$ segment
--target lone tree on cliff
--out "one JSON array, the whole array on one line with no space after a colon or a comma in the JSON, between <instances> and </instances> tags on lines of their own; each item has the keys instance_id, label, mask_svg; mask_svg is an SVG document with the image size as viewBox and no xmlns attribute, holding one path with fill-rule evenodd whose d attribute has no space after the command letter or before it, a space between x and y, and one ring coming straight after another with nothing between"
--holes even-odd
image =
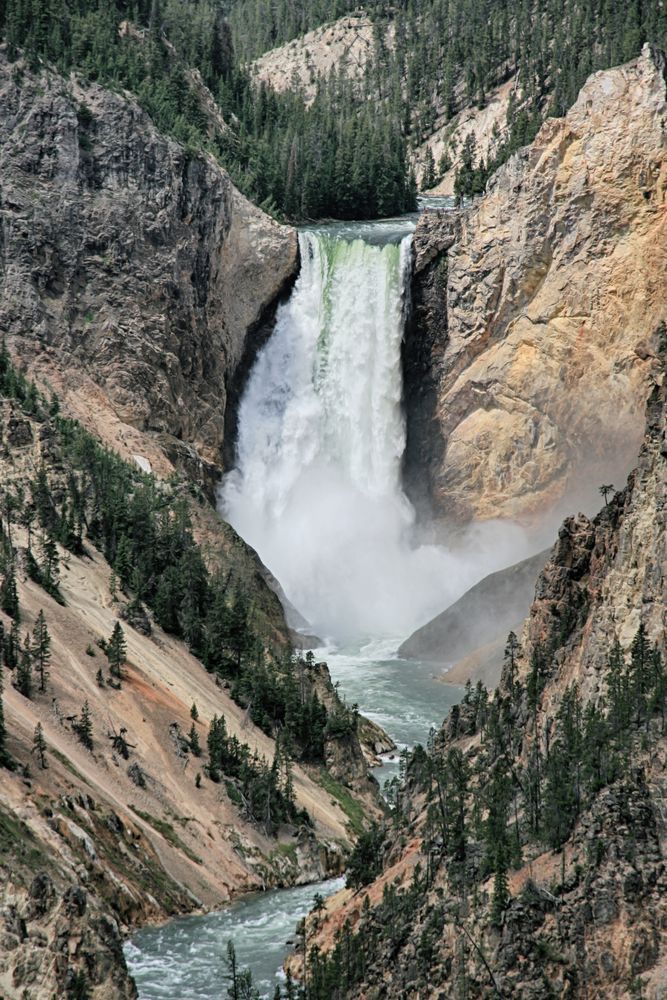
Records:
<instances>
[{"instance_id":1,"label":"lone tree on cliff","mask_svg":"<svg viewBox=\"0 0 667 1000\"><path fill-rule=\"evenodd\" d=\"M91 752L93 748L93 730L89 704L86 699L83 705L80 717L72 726L80 742Z\"/></svg>"},{"instance_id":2,"label":"lone tree on cliff","mask_svg":"<svg viewBox=\"0 0 667 1000\"><path fill-rule=\"evenodd\" d=\"M38 722L34 732L33 744L33 748L32 752L36 754L41 769L46 769L48 765L46 759L47 746L42 727L41 722Z\"/></svg>"},{"instance_id":3,"label":"lone tree on cliff","mask_svg":"<svg viewBox=\"0 0 667 1000\"><path fill-rule=\"evenodd\" d=\"M608 504L608 496L614 492L614 488L613 484L604 484L599 487L599 493L603 496L606 507Z\"/></svg>"},{"instance_id":4,"label":"lone tree on cliff","mask_svg":"<svg viewBox=\"0 0 667 1000\"><path fill-rule=\"evenodd\" d=\"M33 659L37 673L39 677L39 692L46 692L49 675L48 667L51 656L50 648L51 644L51 639L48 630L43 610L40 610L33 631Z\"/></svg>"},{"instance_id":5,"label":"lone tree on cliff","mask_svg":"<svg viewBox=\"0 0 667 1000\"><path fill-rule=\"evenodd\" d=\"M122 678L122 668L126 662L127 651L124 632L118 620L114 626L106 651L109 663L110 674L120 680Z\"/></svg>"}]
</instances>

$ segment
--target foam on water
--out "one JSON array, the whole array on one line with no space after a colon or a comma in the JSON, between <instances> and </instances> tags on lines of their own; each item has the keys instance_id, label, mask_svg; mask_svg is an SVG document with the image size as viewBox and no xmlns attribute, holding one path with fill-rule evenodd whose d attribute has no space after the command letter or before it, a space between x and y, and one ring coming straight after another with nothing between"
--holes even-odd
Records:
<instances>
[{"instance_id":1,"label":"foam on water","mask_svg":"<svg viewBox=\"0 0 667 1000\"><path fill-rule=\"evenodd\" d=\"M280 969L287 949L286 941L293 937L296 924L311 909L316 892L325 897L343 886L344 879L335 879L320 884L254 895L216 913L173 920L161 927L141 930L125 946L125 957L137 984L141 1000L217 1000L226 995L225 960L228 940L233 940L240 965L252 968L254 984L264 997L272 997L276 984L282 977Z\"/></svg>"}]
</instances>

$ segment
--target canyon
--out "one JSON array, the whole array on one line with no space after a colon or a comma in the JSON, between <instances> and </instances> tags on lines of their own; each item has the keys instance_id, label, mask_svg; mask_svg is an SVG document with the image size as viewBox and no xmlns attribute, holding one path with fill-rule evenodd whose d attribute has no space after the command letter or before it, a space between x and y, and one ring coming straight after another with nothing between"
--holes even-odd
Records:
<instances>
[{"instance_id":1,"label":"canyon","mask_svg":"<svg viewBox=\"0 0 667 1000\"><path fill-rule=\"evenodd\" d=\"M657 717L628 751L630 763L584 801L569 831L550 846L525 832L530 803L524 782L533 781L535 762L548 760L550 742L562 747L564 738L556 726L572 697L580 698L585 713L613 704L613 649L637 652L637 634L664 651L667 548L667 384L665 380L665 325L654 342L663 360L646 407L644 438L637 465L626 484L593 520L581 514L566 519L537 582L534 599L513 654L505 656L502 677L489 705L499 711L504 735L487 727L484 688L468 693L431 740L428 758L414 756L393 826L385 827L380 874L331 897L319 912L310 915L306 933L320 960L333 954L331 974L344 977L344 996L358 998L458 997L463 989L478 997L606 995L620 999L636 991L653 1000L663 996L667 973L667 950L664 929L665 829L664 726ZM494 818L494 775L506 769L516 777L510 829L523 830L516 859L508 868L501 915L497 913L499 884L483 866L484 825L474 821L475 800ZM471 782L464 795L443 776L458 763ZM467 815L463 849L454 838L459 809ZM451 809L439 833L438 793ZM293 974L303 975L301 958L289 960ZM344 959L363 948L363 960Z\"/></svg>"},{"instance_id":2,"label":"canyon","mask_svg":"<svg viewBox=\"0 0 667 1000\"><path fill-rule=\"evenodd\" d=\"M507 756L522 774L574 684L587 705L604 698L610 648L616 639L627 652L641 624L656 647L664 643L665 491L665 59L648 45L633 63L591 76L566 118L551 121L490 180L486 194L460 209L429 208L381 252L353 236L341 252L322 233L298 236L245 199L212 154L195 152L162 135L131 96L0 55L0 331L18 369L100 441L188 510L194 536L211 570L243 587L272 670L298 637L288 626L277 583L252 547L214 509L221 475L234 468L246 438L238 423L266 344L302 294L305 273L326 304L327 274L340 285L365 267L379 296L368 322L387 313L396 330L390 362L378 351L380 374L390 367L391 462L372 485L389 481L402 553L414 516L427 539L460 538L472 522L495 532L518 523L524 549L541 551L565 513L584 508L561 525L555 547L495 581L490 577L408 639L402 654L438 664L461 660L450 680L497 679L518 737ZM226 681L204 668L185 642L162 629L150 608L138 617L114 585L115 568L90 538L82 555L61 550L63 606L29 576L30 529L3 513L17 552L18 595L25 629L44 608L53 639L52 691L32 701L19 694L5 669L4 709L14 770L0 769L0 866L3 876L0 992L65 995L83 968L96 1000L136 996L121 949L129 930L180 913L210 910L251 889L302 884L340 873L368 823L386 812L368 767L394 744L378 726L349 716L325 665L295 657L303 697L316 695L332 719L322 765L294 762L295 799L312 823L268 833L245 815L229 786L209 781L184 737L223 714L230 734L270 763L279 756L279 736L260 727ZM347 888L305 923L324 957L343 928L370 933L366 969L345 996L418 998L436 987L447 997L466 984L479 995L540 996L544 978L579 997L578 975L620 998L624 982L641 977L651 997L663 990L663 741L637 754L635 779L612 782L582 814L558 855L532 845L509 875L509 900L499 927L493 920L490 876L476 885L474 904L443 864L419 896L399 943L383 937L385 891L407 891L426 863L427 795L413 764L401 800L401 822L383 835L382 870L362 892ZM29 489L39 470L48 467L62 498L75 475L58 440L56 413L37 419L18 398L2 398L0 455L3 490ZM306 93L341 51L362 75L373 34L369 21L353 18L293 44ZM473 766L486 752L469 700L452 712L432 740L435 760L458 750ZM116 620L123 620L129 653L123 689L108 691L95 678ZM471 127L490 143L512 85L507 83L482 121L471 108L458 113L459 142ZM337 406L344 398L324 350L331 331L331 305L317 340L318 376ZM551 642L536 711L514 693L517 680L526 687L540 649ZM70 724L87 699L98 743L92 754L81 747ZM295 72L271 53L254 64L258 79L277 87ZM38 770L30 744L39 721L49 746L49 768ZM502 663L506 626L520 633L515 676ZM133 741L130 767L106 745L123 726ZM597 515L600 483L621 483L634 467L627 485ZM370 578L380 621L400 618ZM327 605L304 572L294 572L302 594ZM411 299L402 346L400 312L404 273ZM263 488L279 470L270 453L260 471ZM607 845L596 865L588 863L592 841ZM262 493L256 488L241 496L242 515ZM353 333L352 319L342 309L337 332ZM327 440L345 421L334 405ZM429 616L451 602L429 595ZM475 619L493 619L493 630L475 629ZM364 445L383 439L375 424ZM341 555L341 534L328 542Z\"/></svg>"}]
</instances>

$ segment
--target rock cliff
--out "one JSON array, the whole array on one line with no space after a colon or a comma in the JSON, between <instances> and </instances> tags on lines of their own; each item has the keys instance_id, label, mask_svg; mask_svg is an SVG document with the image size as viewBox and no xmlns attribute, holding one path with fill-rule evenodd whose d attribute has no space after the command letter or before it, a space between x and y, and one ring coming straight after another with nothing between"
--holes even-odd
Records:
<instances>
[{"instance_id":1,"label":"rock cliff","mask_svg":"<svg viewBox=\"0 0 667 1000\"><path fill-rule=\"evenodd\" d=\"M137 451L159 471L168 471L170 459L205 480L201 461L220 467L226 425L233 425L241 383L266 332L274 302L296 273L298 251L295 231L276 224L242 196L213 157L194 155L161 134L128 94L118 94L43 70L35 74L19 62L10 65L0 47L0 328L13 352L38 380L52 384L70 408L104 439L129 455Z\"/></svg>"},{"instance_id":2,"label":"rock cliff","mask_svg":"<svg viewBox=\"0 0 667 1000\"><path fill-rule=\"evenodd\" d=\"M628 65L592 75L566 118L546 121L533 144L517 153L491 180L486 194L461 213L425 213L415 235L414 311L404 350L409 441L405 467L407 485L417 504L453 521L498 517L529 521L550 507L562 512L575 504L589 503L595 486L626 476L637 454L643 427L643 402L654 357L651 335L666 311L667 254L665 236L665 85L663 56L645 46L641 57Z\"/></svg>"},{"instance_id":3,"label":"rock cliff","mask_svg":"<svg viewBox=\"0 0 667 1000\"><path fill-rule=\"evenodd\" d=\"M450 668L443 678L452 684L481 679L490 687L495 687L500 677L499 663L508 633L519 629L531 605L534 596L536 579L548 556L546 551L486 577L469 590L455 603L411 635L400 647L398 652L401 657L426 661Z\"/></svg>"}]
</instances>

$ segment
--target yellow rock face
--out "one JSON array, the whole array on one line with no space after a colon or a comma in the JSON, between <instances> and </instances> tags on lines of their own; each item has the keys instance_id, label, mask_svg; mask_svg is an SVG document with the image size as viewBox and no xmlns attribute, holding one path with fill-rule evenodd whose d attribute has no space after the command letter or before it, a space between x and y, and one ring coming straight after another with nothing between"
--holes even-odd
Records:
<instances>
[{"instance_id":1,"label":"yellow rock face","mask_svg":"<svg viewBox=\"0 0 667 1000\"><path fill-rule=\"evenodd\" d=\"M487 194L466 210L455 225L454 244L447 253L445 278L432 282L426 314L438 311L432 296L446 295L446 330L428 331L439 360L433 417L442 439L442 458L431 474L430 492L438 514L457 520L500 517L531 521L539 512L590 500L601 482L621 484L636 458L643 430L645 402L655 362L652 345L656 326L667 317L667 255L665 189L665 81L648 46L639 59L623 67L592 75L565 119L546 121L534 143L514 156L493 178ZM415 241L417 281L442 263L437 229L453 228L451 216L435 221L432 212L419 226Z\"/></svg>"}]
</instances>

